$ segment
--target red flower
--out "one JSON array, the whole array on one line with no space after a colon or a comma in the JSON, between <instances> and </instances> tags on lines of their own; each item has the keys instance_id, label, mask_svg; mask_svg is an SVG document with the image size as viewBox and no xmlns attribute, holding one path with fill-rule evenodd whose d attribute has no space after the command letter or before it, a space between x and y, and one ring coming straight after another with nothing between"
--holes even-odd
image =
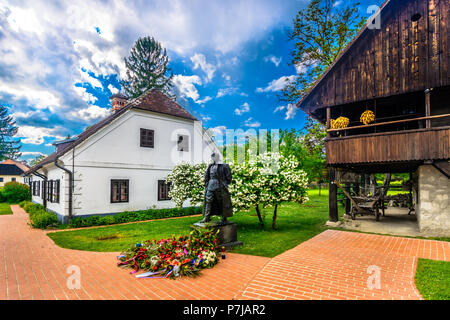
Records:
<instances>
[{"instance_id":1,"label":"red flower","mask_svg":"<svg viewBox=\"0 0 450 320\"><path fill-rule=\"evenodd\" d=\"M159 268L157 266L153 266L152 269L154 271L155 271Z\"/></svg>"}]
</instances>

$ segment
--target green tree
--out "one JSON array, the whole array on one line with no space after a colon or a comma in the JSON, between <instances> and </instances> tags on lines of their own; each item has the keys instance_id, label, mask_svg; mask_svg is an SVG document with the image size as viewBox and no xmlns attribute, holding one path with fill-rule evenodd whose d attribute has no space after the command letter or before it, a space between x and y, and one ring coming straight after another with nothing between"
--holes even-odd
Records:
<instances>
[{"instance_id":1,"label":"green tree","mask_svg":"<svg viewBox=\"0 0 450 320\"><path fill-rule=\"evenodd\" d=\"M40 162L45 158L46 158L46 155L42 154L41 154L37 156L33 159L29 161L29 166L32 167L39 163Z\"/></svg>"},{"instance_id":2,"label":"green tree","mask_svg":"<svg viewBox=\"0 0 450 320\"><path fill-rule=\"evenodd\" d=\"M16 123L11 115L9 115L9 110L4 106L0 105L0 160L11 159L15 160L21 156L20 149L21 148L20 139L14 139L13 137L17 134L18 128L16 125Z\"/></svg>"},{"instance_id":3,"label":"green tree","mask_svg":"<svg viewBox=\"0 0 450 320\"><path fill-rule=\"evenodd\" d=\"M340 0L311 0L307 8L298 12L293 24L293 28L288 35L290 40L295 42L295 47L292 53L292 59L291 64L297 67L298 75L295 80L287 83L280 96L280 100L292 103L298 102L301 98L312 86L315 82L339 55L348 43L364 25L365 21L359 14L359 1L344 1L340 4L336 3Z\"/></svg>"},{"instance_id":4,"label":"green tree","mask_svg":"<svg viewBox=\"0 0 450 320\"><path fill-rule=\"evenodd\" d=\"M130 98L135 98L149 90L155 88L172 97L171 91L173 74L168 67L169 58L165 49L152 37L148 37L139 38L135 43L134 47L131 49L130 56L124 59L127 70L125 79L121 80L120 82L125 91L126 95Z\"/></svg>"}]
</instances>

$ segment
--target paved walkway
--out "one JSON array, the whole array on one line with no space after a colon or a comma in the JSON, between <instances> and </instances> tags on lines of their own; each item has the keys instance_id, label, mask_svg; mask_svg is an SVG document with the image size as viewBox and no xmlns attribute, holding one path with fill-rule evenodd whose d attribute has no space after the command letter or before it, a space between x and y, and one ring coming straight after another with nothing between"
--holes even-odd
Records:
<instances>
[{"instance_id":1,"label":"paved walkway","mask_svg":"<svg viewBox=\"0 0 450 320\"><path fill-rule=\"evenodd\" d=\"M117 267L117 253L103 253L73 250L60 248L41 230L33 229L27 225L28 215L18 206L12 206L14 215L0 215L0 299L74 299L227 299L237 298L248 282L270 259L262 257L258 257L236 254L227 254L227 258L212 269L204 270L199 278L192 279L171 280L167 279L138 279L129 274L130 269L122 269ZM66 269L73 265L80 267L81 275L81 290L72 290L67 287L67 280L69 276Z\"/></svg>"},{"instance_id":2,"label":"paved walkway","mask_svg":"<svg viewBox=\"0 0 450 320\"><path fill-rule=\"evenodd\" d=\"M360 300L375 299L423 299L414 285L415 272L418 258L423 258L450 261L450 242L446 242L347 232L329 230L272 259L247 286L240 298L245 299L356 299ZM368 289L368 277L376 274L378 269L380 289ZM371 276L370 284L373 288L376 283Z\"/></svg>"},{"instance_id":3,"label":"paved walkway","mask_svg":"<svg viewBox=\"0 0 450 320\"><path fill-rule=\"evenodd\" d=\"M27 225L28 216L19 206L12 206L13 215L0 216L0 299L184 299L421 299L414 285L414 274L418 257L450 261L450 243L444 242L371 235L329 230L272 259L231 253L214 268L203 272L199 278L174 280L164 279L137 279L126 269L116 268L116 253L101 253L64 249L59 247L41 230L33 229ZM381 289L368 290L367 285L367 268L370 264L379 267L381 278ZM67 287L68 266L78 266L81 271L81 289L72 290Z\"/></svg>"}]
</instances>

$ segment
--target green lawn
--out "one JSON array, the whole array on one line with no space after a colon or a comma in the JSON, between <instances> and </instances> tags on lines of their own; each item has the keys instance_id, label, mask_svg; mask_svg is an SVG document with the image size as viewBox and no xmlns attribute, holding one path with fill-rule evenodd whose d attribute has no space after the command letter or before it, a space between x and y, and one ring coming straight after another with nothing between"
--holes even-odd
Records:
<instances>
[{"instance_id":1,"label":"green lawn","mask_svg":"<svg viewBox=\"0 0 450 320\"><path fill-rule=\"evenodd\" d=\"M425 259L419 259L415 279L416 286L423 297L427 300L450 300L450 262L444 261L437 261Z\"/></svg>"},{"instance_id":2,"label":"green lawn","mask_svg":"<svg viewBox=\"0 0 450 320\"><path fill-rule=\"evenodd\" d=\"M235 252L269 257L273 257L307 240L325 230L324 224L328 218L328 190L322 190L320 197L317 190L309 190L310 201L303 205L288 203L281 205L278 210L277 230L271 230L272 208L267 208L262 211L265 216L265 228L260 227L255 211L245 212L239 212L229 219L238 224L238 238L245 244L232 250ZM175 235L187 234L191 224L198 221L200 217L187 217L170 220L145 222L125 225L121 225L99 228L49 233L48 235L58 245L65 248L94 251L121 251L136 243L150 239L158 239Z\"/></svg>"},{"instance_id":3,"label":"green lawn","mask_svg":"<svg viewBox=\"0 0 450 320\"><path fill-rule=\"evenodd\" d=\"M10 204L6 203L0 203L0 215L5 215L12 214L12 211L10 207Z\"/></svg>"}]
</instances>

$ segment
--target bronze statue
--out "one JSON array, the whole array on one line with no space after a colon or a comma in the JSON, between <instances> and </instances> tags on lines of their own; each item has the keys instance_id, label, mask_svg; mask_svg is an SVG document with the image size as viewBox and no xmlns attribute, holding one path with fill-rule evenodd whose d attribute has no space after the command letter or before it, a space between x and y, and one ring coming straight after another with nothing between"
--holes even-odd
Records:
<instances>
[{"instance_id":1,"label":"bronze statue","mask_svg":"<svg viewBox=\"0 0 450 320\"><path fill-rule=\"evenodd\" d=\"M205 187L204 210L204 218L200 223L210 222L212 215L222 216L221 222L224 223L227 221L227 217L231 217L233 215L231 198L228 190L228 186L232 180L232 176L230 168L228 164L220 163L220 155L213 153L211 156L213 163L209 165L205 173Z\"/></svg>"}]
</instances>

